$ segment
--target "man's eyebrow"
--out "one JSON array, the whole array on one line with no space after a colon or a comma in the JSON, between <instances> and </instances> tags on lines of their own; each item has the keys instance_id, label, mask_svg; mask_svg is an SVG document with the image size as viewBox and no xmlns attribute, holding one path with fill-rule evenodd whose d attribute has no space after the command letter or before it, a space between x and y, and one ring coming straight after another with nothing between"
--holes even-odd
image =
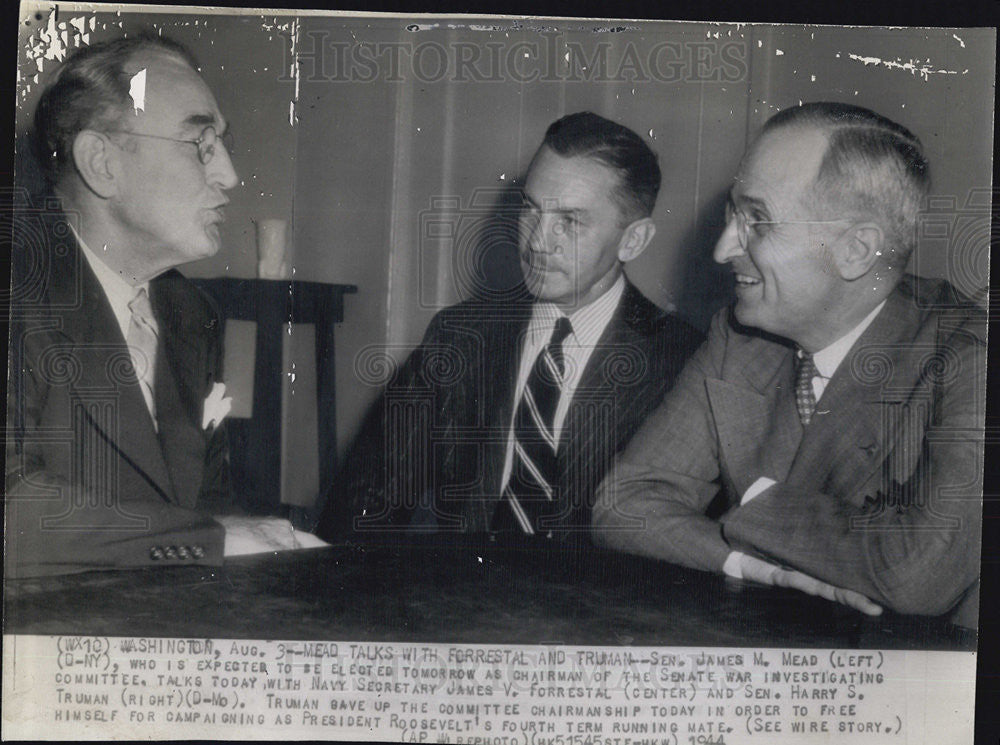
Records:
<instances>
[{"instance_id":1,"label":"man's eyebrow","mask_svg":"<svg viewBox=\"0 0 1000 745\"><path fill-rule=\"evenodd\" d=\"M730 202L734 205L745 206L749 206L765 213L769 213L767 205L762 199L744 194L737 199L732 190L730 190L729 197Z\"/></svg>"},{"instance_id":2,"label":"man's eyebrow","mask_svg":"<svg viewBox=\"0 0 1000 745\"><path fill-rule=\"evenodd\" d=\"M543 210L551 213L584 215L588 213L587 209L569 207L561 208L558 205L557 200L553 199L544 199L542 204L540 205L525 192L523 195L525 202L533 208Z\"/></svg>"},{"instance_id":3,"label":"man's eyebrow","mask_svg":"<svg viewBox=\"0 0 1000 745\"><path fill-rule=\"evenodd\" d=\"M219 123L215 116L211 114L200 113L187 116L182 122L182 126L186 128L201 127L212 125L218 126ZM219 134L223 134L225 132L219 132Z\"/></svg>"}]
</instances>

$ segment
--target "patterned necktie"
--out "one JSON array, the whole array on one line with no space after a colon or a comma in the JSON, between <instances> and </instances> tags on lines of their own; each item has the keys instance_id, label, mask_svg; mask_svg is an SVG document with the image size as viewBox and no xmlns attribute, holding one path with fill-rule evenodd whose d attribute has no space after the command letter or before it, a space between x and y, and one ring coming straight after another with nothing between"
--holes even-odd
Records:
<instances>
[{"instance_id":1,"label":"patterned necktie","mask_svg":"<svg viewBox=\"0 0 1000 745\"><path fill-rule=\"evenodd\" d=\"M816 407L816 399L812 382L813 378L819 375L811 354L800 350L797 354L796 404L800 419L804 427L809 424Z\"/></svg>"},{"instance_id":2,"label":"patterned necktie","mask_svg":"<svg viewBox=\"0 0 1000 745\"><path fill-rule=\"evenodd\" d=\"M126 340L144 399L156 427L156 414L154 394L155 372L158 337L156 322L147 292L141 287L128 306L132 313Z\"/></svg>"},{"instance_id":3,"label":"patterned necktie","mask_svg":"<svg viewBox=\"0 0 1000 745\"><path fill-rule=\"evenodd\" d=\"M558 476L556 456L558 445L554 424L565 372L565 362L562 345L572 329L569 319L562 315L557 322L549 343L538 356L528 378L514 418L514 449L511 474L493 519L493 531L520 530L529 535L535 534L536 519L556 504L556 495L554 488Z\"/></svg>"}]
</instances>

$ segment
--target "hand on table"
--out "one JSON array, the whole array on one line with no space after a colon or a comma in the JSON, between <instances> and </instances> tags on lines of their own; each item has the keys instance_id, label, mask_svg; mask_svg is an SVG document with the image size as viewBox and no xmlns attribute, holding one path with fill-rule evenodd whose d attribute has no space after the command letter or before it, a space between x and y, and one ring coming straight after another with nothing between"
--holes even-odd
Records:
<instances>
[{"instance_id":1,"label":"hand on table","mask_svg":"<svg viewBox=\"0 0 1000 745\"><path fill-rule=\"evenodd\" d=\"M290 522L285 519L273 517L251 517L226 515L213 518L225 527L224 557L230 557L250 554L318 547L328 545L311 534L294 530Z\"/></svg>"},{"instance_id":2,"label":"hand on table","mask_svg":"<svg viewBox=\"0 0 1000 745\"><path fill-rule=\"evenodd\" d=\"M801 572L791 569L785 569L757 558L734 551L727 562L726 573L767 585L792 588L811 595L817 595L848 606L868 615L876 616L882 613L882 608L860 593L824 582ZM730 566L735 562L736 567Z\"/></svg>"}]
</instances>

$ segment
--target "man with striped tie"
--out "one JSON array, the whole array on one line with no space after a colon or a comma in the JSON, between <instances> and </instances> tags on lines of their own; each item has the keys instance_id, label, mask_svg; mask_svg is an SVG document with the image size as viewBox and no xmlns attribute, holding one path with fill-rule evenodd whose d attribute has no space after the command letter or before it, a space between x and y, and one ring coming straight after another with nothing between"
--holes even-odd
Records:
<instances>
[{"instance_id":1,"label":"man with striped tie","mask_svg":"<svg viewBox=\"0 0 1000 745\"><path fill-rule=\"evenodd\" d=\"M770 119L740 165L729 196L725 228L714 251L716 261L730 265L736 280L736 305L717 314L704 346L689 360L676 385L625 450L615 473L602 484L594 511L595 539L609 546L701 569L818 594L875 615L885 607L903 613L935 615L951 612L955 622L975 627L977 618L985 374L985 313L943 281L916 278L903 272L916 240L917 216L929 187L928 166L918 139L905 128L869 110L839 103L815 103L788 109Z\"/></svg>"},{"instance_id":2,"label":"man with striped tie","mask_svg":"<svg viewBox=\"0 0 1000 745\"><path fill-rule=\"evenodd\" d=\"M595 114L581 111L552 123L524 179L524 204L519 217L519 255L525 290L515 302L469 300L438 313L420 345L393 379L364 424L347 460L350 465L328 498L317 534L329 540L366 540L413 530L471 533L546 542L587 543L595 487L644 417L659 401L702 336L680 318L653 305L628 281L622 269L645 250L656 232L651 216L661 178L656 156L636 132Z\"/></svg>"}]
</instances>

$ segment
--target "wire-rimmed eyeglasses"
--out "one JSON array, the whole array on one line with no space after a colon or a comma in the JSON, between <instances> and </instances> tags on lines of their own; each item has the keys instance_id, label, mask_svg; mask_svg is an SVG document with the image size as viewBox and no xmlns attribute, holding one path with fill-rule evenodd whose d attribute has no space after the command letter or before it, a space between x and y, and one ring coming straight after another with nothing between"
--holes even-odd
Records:
<instances>
[{"instance_id":1,"label":"wire-rimmed eyeglasses","mask_svg":"<svg viewBox=\"0 0 1000 745\"><path fill-rule=\"evenodd\" d=\"M159 135L135 132L130 130L118 130L119 133L135 136L194 145L197 150L199 161L204 165L210 163L215 154L217 145L220 141L228 153L232 154L234 141L232 133L229 129L220 137L213 125L208 125L200 134L198 138L193 140L173 138Z\"/></svg>"},{"instance_id":2,"label":"wire-rimmed eyeglasses","mask_svg":"<svg viewBox=\"0 0 1000 745\"><path fill-rule=\"evenodd\" d=\"M725 225L728 226L735 218L737 231L737 237L740 248L746 250L748 243L750 229L760 226L769 226L791 224L805 224L814 225L833 224L852 221L846 218L826 220L752 220L741 210L736 207L731 196L726 199L725 212Z\"/></svg>"}]
</instances>

